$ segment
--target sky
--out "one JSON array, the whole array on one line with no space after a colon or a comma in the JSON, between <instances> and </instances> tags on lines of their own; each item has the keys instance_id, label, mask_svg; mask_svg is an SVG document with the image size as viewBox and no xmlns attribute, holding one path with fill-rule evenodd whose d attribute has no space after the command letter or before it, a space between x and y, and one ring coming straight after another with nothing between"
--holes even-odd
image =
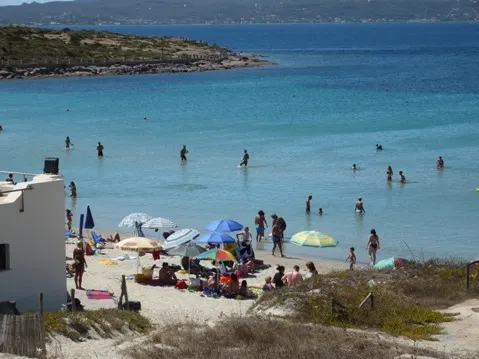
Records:
<instances>
[{"instance_id":1,"label":"sky","mask_svg":"<svg viewBox=\"0 0 479 359\"><path fill-rule=\"evenodd\" d=\"M0 0L0 6L9 5L19 5L25 2L28 3L30 3L34 1L32 0ZM36 2L41 3L52 1L54 0L36 0ZM58 1L62 1L60 0L55 0Z\"/></svg>"}]
</instances>

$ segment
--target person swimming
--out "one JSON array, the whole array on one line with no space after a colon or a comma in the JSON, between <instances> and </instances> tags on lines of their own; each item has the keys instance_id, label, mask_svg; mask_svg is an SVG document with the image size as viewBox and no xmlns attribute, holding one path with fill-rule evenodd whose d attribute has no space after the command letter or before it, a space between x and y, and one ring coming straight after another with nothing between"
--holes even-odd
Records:
<instances>
[{"instance_id":1,"label":"person swimming","mask_svg":"<svg viewBox=\"0 0 479 359\"><path fill-rule=\"evenodd\" d=\"M364 205L361 197L359 197L355 204L355 212L361 214L366 213L365 208L364 210Z\"/></svg>"},{"instance_id":2,"label":"person swimming","mask_svg":"<svg viewBox=\"0 0 479 359\"><path fill-rule=\"evenodd\" d=\"M246 149L245 148L244 153L242 159L239 165L240 166L242 166L247 167L249 159L249 154L248 154Z\"/></svg>"},{"instance_id":3,"label":"person swimming","mask_svg":"<svg viewBox=\"0 0 479 359\"><path fill-rule=\"evenodd\" d=\"M437 160L437 168L439 169L444 168L444 161L442 157L440 155L439 158Z\"/></svg>"},{"instance_id":4,"label":"person swimming","mask_svg":"<svg viewBox=\"0 0 479 359\"><path fill-rule=\"evenodd\" d=\"M406 181L406 179L404 175L403 176L403 171L399 171L400 183L405 183Z\"/></svg>"},{"instance_id":5,"label":"person swimming","mask_svg":"<svg viewBox=\"0 0 479 359\"><path fill-rule=\"evenodd\" d=\"M382 150L383 150L383 149L382 145L376 144L376 149L377 151Z\"/></svg>"},{"instance_id":6,"label":"person swimming","mask_svg":"<svg viewBox=\"0 0 479 359\"><path fill-rule=\"evenodd\" d=\"M323 215L323 209L321 208L319 208L318 213L319 215Z\"/></svg>"},{"instance_id":7,"label":"person swimming","mask_svg":"<svg viewBox=\"0 0 479 359\"><path fill-rule=\"evenodd\" d=\"M68 135L65 140L65 145L66 149L70 149L70 146L73 146L73 144L70 139Z\"/></svg>"},{"instance_id":8,"label":"person swimming","mask_svg":"<svg viewBox=\"0 0 479 359\"><path fill-rule=\"evenodd\" d=\"M3 128L0 124L0 132L3 131Z\"/></svg>"},{"instance_id":9,"label":"person swimming","mask_svg":"<svg viewBox=\"0 0 479 359\"><path fill-rule=\"evenodd\" d=\"M352 165L352 170L354 171L359 170L359 167L355 164Z\"/></svg>"},{"instance_id":10,"label":"person swimming","mask_svg":"<svg viewBox=\"0 0 479 359\"><path fill-rule=\"evenodd\" d=\"M387 181L392 181L393 173L392 167L390 166L388 166L386 174L387 174Z\"/></svg>"},{"instance_id":11,"label":"person swimming","mask_svg":"<svg viewBox=\"0 0 479 359\"><path fill-rule=\"evenodd\" d=\"M186 154L188 153L188 149L187 151L186 145L183 145L183 147L180 151L180 158L182 162L186 162L187 161Z\"/></svg>"}]
</instances>

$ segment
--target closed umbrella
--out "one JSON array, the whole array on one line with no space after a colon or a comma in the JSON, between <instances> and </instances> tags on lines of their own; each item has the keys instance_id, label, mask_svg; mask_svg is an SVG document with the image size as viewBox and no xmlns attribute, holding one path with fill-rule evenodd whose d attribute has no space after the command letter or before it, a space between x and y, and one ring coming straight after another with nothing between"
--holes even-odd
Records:
<instances>
[{"instance_id":1,"label":"closed umbrella","mask_svg":"<svg viewBox=\"0 0 479 359\"><path fill-rule=\"evenodd\" d=\"M80 215L79 232L79 238L82 239L83 237L83 233L82 235L83 230L84 220L84 214L82 214Z\"/></svg>"},{"instance_id":2,"label":"closed umbrella","mask_svg":"<svg viewBox=\"0 0 479 359\"><path fill-rule=\"evenodd\" d=\"M127 216L120 222L118 226L122 228L131 228L135 227L136 222L140 223L144 223L151 219L152 217L144 213L132 213Z\"/></svg>"},{"instance_id":3,"label":"closed umbrella","mask_svg":"<svg viewBox=\"0 0 479 359\"><path fill-rule=\"evenodd\" d=\"M378 270L385 269L394 269L403 266L407 261L406 259L395 257L391 257L382 260L376 263L373 268Z\"/></svg>"},{"instance_id":4,"label":"closed umbrella","mask_svg":"<svg viewBox=\"0 0 479 359\"><path fill-rule=\"evenodd\" d=\"M190 242L199 236L200 234L197 230L193 229L183 229L181 230L176 232L172 234L164 241L163 246L164 250L172 249L179 246L184 244Z\"/></svg>"},{"instance_id":5,"label":"closed umbrella","mask_svg":"<svg viewBox=\"0 0 479 359\"><path fill-rule=\"evenodd\" d=\"M172 221L168 219L157 217L158 218L153 218L145 222L143 225L144 228L153 229L165 229L178 228L177 224Z\"/></svg>"},{"instance_id":6,"label":"closed umbrella","mask_svg":"<svg viewBox=\"0 0 479 359\"><path fill-rule=\"evenodd\" d=\"M91 211L89 204L87 207L86 214L85 223L84 228L87 229L92 229L96 226L95 225Z\"/></svg>"},{"instance_id":7,"label":"closed umbrella","mask_svg":"<svg viewBox=\"0 0 479 359\"><path fill-rule=\"evenodd\" d=\"M195 243L200 244L222 244L235 243L235 241L232 237L225 233L217 232L212 232L214 233L209 233L202 236L196 240L195 239Z\"/></svg>"},{"instance_id":8,"label":"closed umbrella","mask_svg":"<svg viewBox=\"0 0 479 359\"><path fill-rule=\"evenodd\" d=\"M334 239L333 237L318 231L303 231L299 232L292 236L291 243L301 246L314 247L321 247L319 248L328 247L335 247L339 242Z\"/></svg>"},{"instance_id":9,"label":"closed umbrella","mask_svg":"<svg viewBox=\"0 0 479 359\"><path fill-rule=\"evenodd\" d=\"M220 219L222 220L217 220L212 222L205 227L205 229L211 232L229 232L238 231L243 229L243 225L235 221L226 219Z\"/></svg>"}]
</instances>

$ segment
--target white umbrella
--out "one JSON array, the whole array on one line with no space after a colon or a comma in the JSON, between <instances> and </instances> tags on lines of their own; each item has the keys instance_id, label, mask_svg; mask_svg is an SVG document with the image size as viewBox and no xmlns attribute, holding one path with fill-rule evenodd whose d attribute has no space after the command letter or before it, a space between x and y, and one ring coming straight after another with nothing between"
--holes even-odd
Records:
<instances>
[{"instance_id":1,"label":"white umbrella","mask_svg":"<svg viewBox=\"0 0 479 359\"><path fill-rule=\"evenodd\" d=\"M157 217L158 218L153 218L147 221L143 224L143 228L156 229L167 229L174 228L178 227L177 224L170 220L165 218Z\"/></svg>"},{"instance_id":2,"label":"white umbrella","mask_svg":"<svg viewBox=\"0 0 479 359\"><path fill-rule=\"evenodd\" d=\"M118 226L121 227L134 227L136 222L140 223L144 223L151 219L152 217L144 213L132 213L127 216L120 222Z\"/></svg>"},{"instance_id":3,"label":"white umbrella","mask_svg":"<svg viewBox=\"0 0 479 359\"><path fill-rule=\"evenodd\" d=\"M191 241L198 237L200 233L197 230L193 229L183 229L181 230L176 232L172 234L164 241L163 248L166 250L174 248Z\"/></svg>"},{"instance_id":4,"label":"white umbrella","mask_svg":"<svg viewBox=\"0 0 479 359\"><path fill-rule=\"evenodd\" d=\"M116 244L115 243L115 248L120 249L125 251L144 252L151 252L162 247L154 240L143 237L130 237L132 238L127 238L123 240ZM140 257L138 252L137 261L137 272L138 274L138 269L140 262Z\"/></svg>"}]
</instances>

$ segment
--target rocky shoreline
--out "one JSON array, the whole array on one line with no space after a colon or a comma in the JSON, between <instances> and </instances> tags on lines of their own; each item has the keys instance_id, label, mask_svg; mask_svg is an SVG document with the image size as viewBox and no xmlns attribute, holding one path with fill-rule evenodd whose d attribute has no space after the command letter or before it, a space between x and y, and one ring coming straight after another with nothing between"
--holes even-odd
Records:
<instances>
[{"instance_id":1,"label":"rocky shoreline","mask_svg":"<svg viewBox=\"0 0 479 359\"><path fill-rule=\"evenodd\" d=\"M28 79L35 78L58 77L89 76L114 75L128 75L149 74L172 73L202 72L209 71L225 70L238 68L261 67L272 63L263 59L259 55L238 53L240 54L233 54L224 60L220 61L200 60L194 61L187 63L154 63L148 62L132 65L120 63L106 66L96 65L73 66L69 67L64 65L52 66L41 66L0 68L0 80Z\"/></svg>"}]
</instances>

